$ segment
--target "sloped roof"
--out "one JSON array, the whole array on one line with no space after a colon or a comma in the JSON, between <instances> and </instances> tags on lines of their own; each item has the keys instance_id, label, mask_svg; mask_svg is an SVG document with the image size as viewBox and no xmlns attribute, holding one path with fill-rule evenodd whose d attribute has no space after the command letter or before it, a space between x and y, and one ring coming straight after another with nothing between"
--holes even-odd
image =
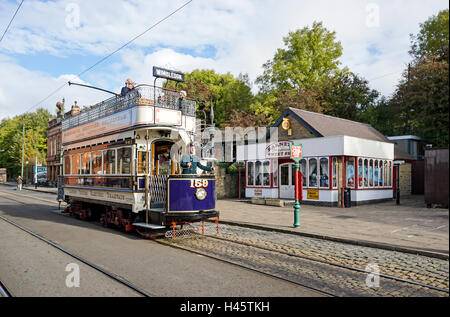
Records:
<instances>
[{"instance_id":1,"label":"sloped roof","mask_svg":"<svg viewBox=\"0 0 450 317\"><path fill-rule=\"evenodd\" d=\"M322 114L294 108L287 108L305 121L307 123L322 136L331 136L344 135L356 137L383 142L394 143L382 134L371 126L366 124Z\"/></svg>"},{"instance_id":2,"label":"sloped roof","mask_svg":"<svg viewBox=\"0 0 450 317\"><path fill-rule=\"evenodd\" d=\"M403 150L396 144L374 128L368 124L358 122L340 118L300 109L288 107L275 124L274 126L279 126L283 118L290 114L302 124L313 134L318 137L323 137L344 135L388 143L394 143L394 155L395 159L414 160L412 156Z\"/></svg>"}]
</instances>

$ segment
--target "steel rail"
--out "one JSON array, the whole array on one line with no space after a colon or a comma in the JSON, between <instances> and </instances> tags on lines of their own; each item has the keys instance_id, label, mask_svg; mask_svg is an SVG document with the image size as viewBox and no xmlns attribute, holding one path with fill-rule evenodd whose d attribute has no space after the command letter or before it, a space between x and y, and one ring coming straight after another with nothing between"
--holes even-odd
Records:
<instances>
[{"instance_id":1,"label":"steel rail","mask_svg":"<svg viewBox=\"0 0 450 317\"><path fill-rule=\"evenodd\" d=\"M301 259L337 267L361 273L370 274L375 274L372 272L357 268L340 264L327 261L323 260L316 259L309 257L291 253L277 250L258 246L243 242L228 240L227 239L209 235L205 235L209 238L225 241L237 244L255 248L277 253L292 257L296 257ZM404 279L389 275L381 273L377 273L378 276L388 279L395 280L401 282L412 284L423 287L435 290L449 294L449 290L418 282L410 280Z\"/></svg>"},{"instance_id":2,"label":"steel rail","mask_svg":"<svg viewBox=\"0 0 450 317\"><path fill-rule=\"evenodd\" d=\"M149 294L142 290L141 290L123 279L114 274L109 272L90 262L76 255L54 243L35 233L23 227L4 217L0 215L0 219L14 226L23 231L44 242L59 250L81 262L98 271L109 277L114 280L124 285L142 295L146 297L152 297Z\"/></svg>"},{"instance_id":3,"label":"steel rail","mask_svg":"<svg viewBox=\"0 0 450 317\"><path fill-rule=\"evenodd\" d=\"M11 293L1 281L0 282L0 297L13 297L13 295Z\"/></svg>"},{"instance_id":4,"label":"steel rail","mask_svg":"<svg viewBox=\"0 0 450 317\"><path fill-rule=\"evenodd\" d=\"M182 247L162 242L157 240L152 241L162 245L171 247L177 249L183 250L212 259L228 264L235 266L254 272L273 278L286 282L308 289L328 297L338 297L334 294L332 294L322 290L306 285L272 274L262 271L243 265L217 257L204 253L187 248Z\"/></svg>"}]
</instances>

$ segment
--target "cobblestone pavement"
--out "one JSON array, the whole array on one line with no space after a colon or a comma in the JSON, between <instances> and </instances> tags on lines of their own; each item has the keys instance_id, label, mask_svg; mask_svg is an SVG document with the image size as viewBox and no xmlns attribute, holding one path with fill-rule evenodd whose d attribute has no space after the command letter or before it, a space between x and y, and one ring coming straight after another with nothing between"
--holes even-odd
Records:
<instances>
[{"instance_id":1,"label":"cobblestone pavement","mask_svg":"<svg viewBox=\"0 0 450 317\"><path fill-rule=\"evenodd\" d=\"M449 261L391 251L358 246L323 240L273 232L264 231L227 225L220 225L220 233L217 237L226 239L226 241L193 235L185 238L178 238L174 240L167 239L166 243L230 261L251 268L271 274L339 296L449 296L447 293L402 282L380 278L380 286L376 288L368 287L365 282L369 274L356 272L341 268L269 251L238 244L233 242L241 242L255 246L353 267L369 271L367 264L376 264L381 273L430 285L448 290ZM210 225L207 229L206 233L213 233L215 229L214 225Z\"/></svg>"}]
</instances>

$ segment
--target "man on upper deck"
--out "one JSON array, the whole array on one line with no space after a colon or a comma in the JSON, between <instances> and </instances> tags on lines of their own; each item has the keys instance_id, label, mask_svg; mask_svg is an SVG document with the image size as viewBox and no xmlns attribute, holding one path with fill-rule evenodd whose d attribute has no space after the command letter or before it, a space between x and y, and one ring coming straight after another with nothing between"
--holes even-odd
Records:
<instances>
[{"instance_id":1,"label":"man on upper deck","mask_svg":"<svg viewBox=\"0 0 450 317\"><path fill-rule=\"evenodd\" d=\"M121 92L121 96L123 97L127 95L130 92L135 89L135 86L133 82L130 78L128 78L125 83L125 87L122 88Z\"/></svg>"}]
</instances>

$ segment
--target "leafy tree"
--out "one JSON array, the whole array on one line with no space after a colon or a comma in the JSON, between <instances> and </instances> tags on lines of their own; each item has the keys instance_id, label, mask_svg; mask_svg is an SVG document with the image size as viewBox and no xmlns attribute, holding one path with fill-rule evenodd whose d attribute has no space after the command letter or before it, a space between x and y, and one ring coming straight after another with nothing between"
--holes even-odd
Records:
<instances>
[{"instance_id":1,"label":"leafy tree","mask_svg":"<svg viewBox=\"0 0 450 317\"><path fill-rule=\"evenodd\" d=\"M420 23L420 32L416 35L410 34L411 42L411 47L410 54L417 59L426 55L433 55L441 59L445 59L448 63L449 54L448 56L449 44L449 10L446 9L431 17L421 25Z\"/></svg>"},{"instance_id":2,"label":"leafy tree","mask_svg":"<svg viewBox=\"0 0 450 317\"><path fill-rule=\"evenodd\" d=\"M346 69L336 72L330 77L325 79L321 85L321 95L320 102L323 113L337 117L356 121L360 121L364 120L364 114L368 107L375 104L380 95L378 91L374 90L369 87L368 81L352 73Z\"/></svg>"},{"instance_id":3,"label":"leafy tree","mask_svg":"<svg viewBox=\"0 0 450 317\"><path fill-rule=\"evenodd\" d=\"M340 63L338 59L342 54L342 47L340 43L336 41L335 32L331 32L324 28L321 22L314 22L311 28L307 27L290 33L283 39L286 49L278 49L273 59L263 65L264 71L263 75L257 78L257 83L261 85L262 91L267 93L274 90L283 91L305 89L314 89L317 83L337 70Z\"/></svg>"},{"instance_id":4,"label":"leafy tree","mask_svg":"<svg viewBox=\"0 0 450 317\"><path fill-rule=\"evenodd\" d=\"M448 147L449 143L449 114L448 110L449 102L449 65L447 61L439 61L433 56L425 56L415 61L408 71L404 72L403 77L391 101L391 106L396 112L399 119L397 127L397 131L401 134L414 134L423 138L426 143L431 143L435 146L440 147Z\"/></svg>"},{"instance_id":5,"label":"leafy tree","mask_svg":"<svg viewBox=\"0 0 450 317\"><path fill-rule=\"evenodd\" d=\"M7 168L8 175L13 177L19 175L21 169L22 157L22 145L23 141L22 130L22 126L25 125L25 142L24 161L34 162L37 155L40 163L46 164L47 142L47 127L48 121L51 117L50 113L45 109L39 108L36 112L23 114L10 119L3 119L0 124L0 166Z\"/></svg>"},{"instance_id":6,"label":"leafy tree","mask_svg":"<svg viewBox=\"0 0 450 317\"><path fill-rule=\"evenodd\" d=\"M185 82L178 85L178 89L185 89L188 93L188 98L194 98L198 105L198 114L200 118L208 115L213 105L214 111L215 122L218 126L226 123L227 118L233 109L245 110L252 103L254 98L247 75L240 75L237 79L230 73L221 75L211 70L195 70L185 76ZM174 83L168 82L166 87L174 88ZM210 118L206 118L208 123Z\"/></svg>"}]
</instances>

